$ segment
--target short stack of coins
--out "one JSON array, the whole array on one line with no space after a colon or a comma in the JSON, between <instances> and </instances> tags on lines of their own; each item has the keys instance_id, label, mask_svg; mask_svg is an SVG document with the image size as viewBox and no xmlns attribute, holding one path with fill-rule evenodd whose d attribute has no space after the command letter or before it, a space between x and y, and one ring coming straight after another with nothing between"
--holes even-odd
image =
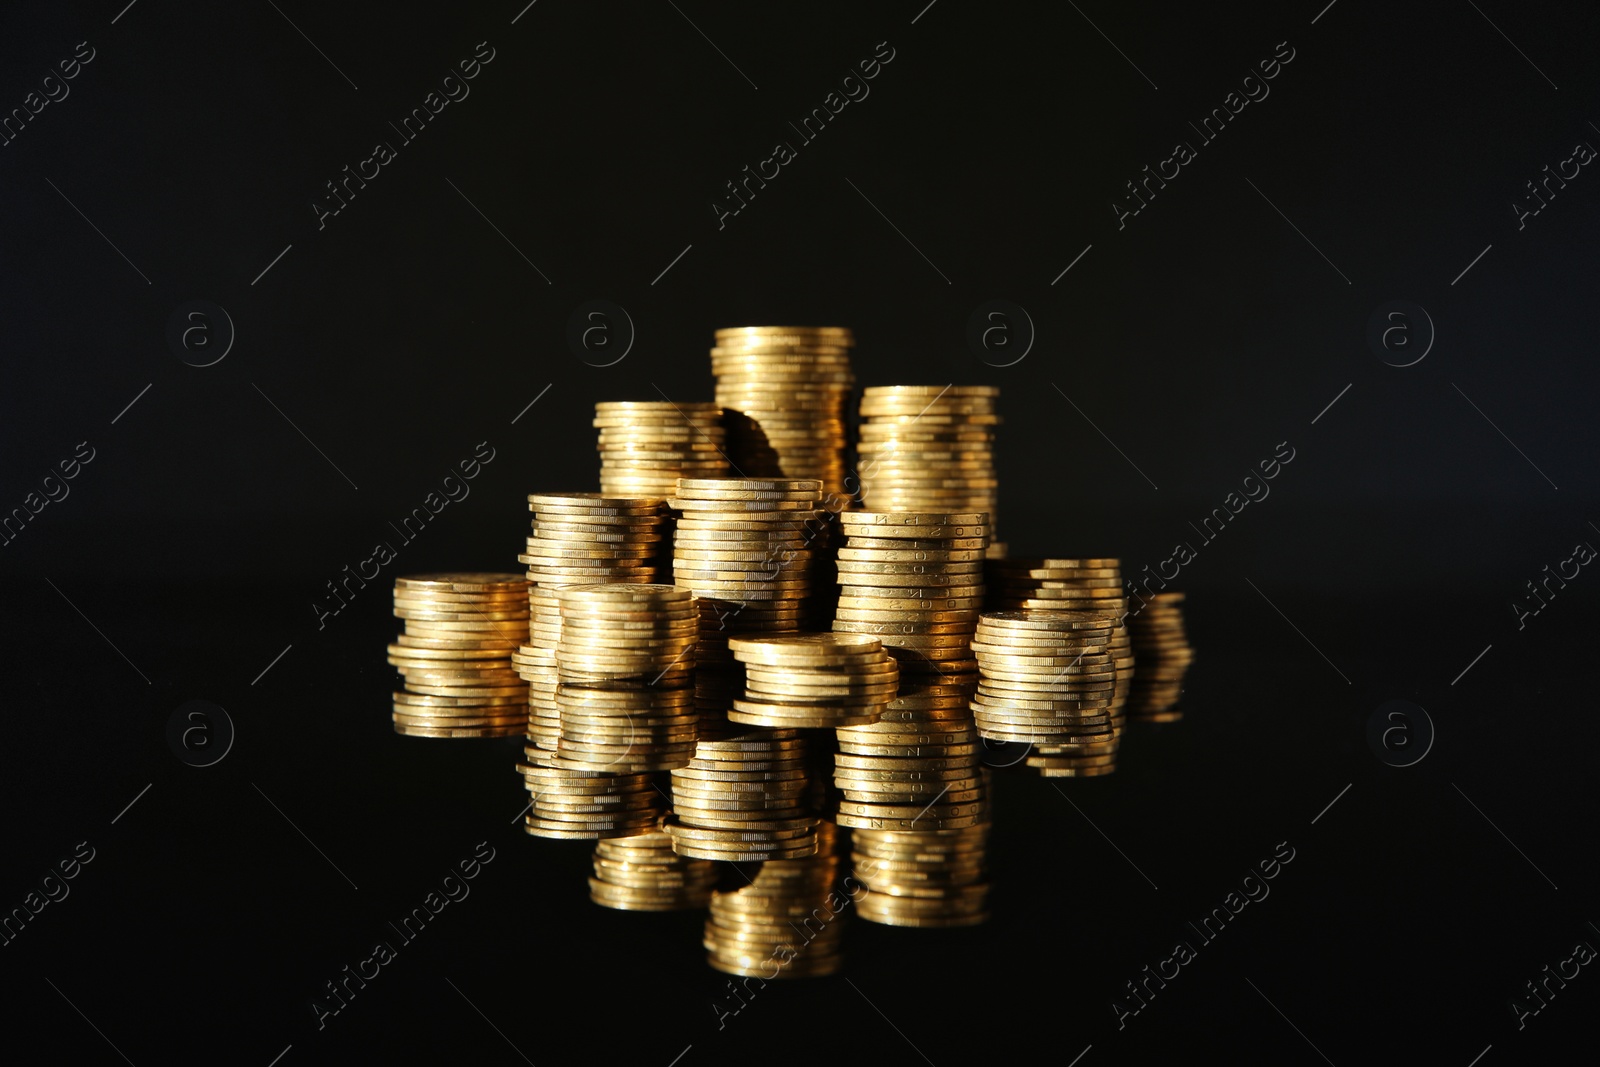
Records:
<instances>
[{"instance_id":1,"label":"short stack of coins","mask_svg":"<svg viewBox=\"0 0 1600 1067\"><path fill-rule=\"evenodd\" d=\"M976 670L969 645L984 599L983 561L988 532L987 517L980 513L846 511L838 514L845 540L838 552L838 579L841 591L832 627L834 631L876 635L898 661L902 676L951 676Z\"/></svg>"},{"instance_id":2,"label":"short stack of coins","mask_svg":"<svg viewBox=\"0 0 1600 1067\"><path fill-rule=\"evenodd\" d=\"M568 586L558 590L562 626L557 651L559 730L556 767L613 774L659 771L686 765L694 755L697 720L691 683L699 624L690 591L677 586L654 584Z\"/></svg>"},{"instance_id":3,"label":"short stack of coins","mask_svg":"<svg viewBox=\"0 0 1600 1067\"><path fill-rule=\"evenodd\" d=\"M1193 649L1188 643L1181 606L1184 593L1170 591L1156 594L1140 608L1130 612L1133 647L1139 663L1129 704L1129 715L1136 720L1150 722L1166 722L1181 719L1182 711L1177 706L1182 690L1184 676L1193 659Z\"/></svg>"},{"instance_id":4,"label":"short stack of coins","mask_svg":"<svg viewBox=\"0 0 1600 1067\"><path fill-rule=\"evenodd\" d=\"M751 476L819 479L826 494L843 494L846 475L846 402L855 384L850 364L851 330L837 327L745 327L716 330L716 347L711 351L716 403L724 409L728 430L728 454L737 469Z\"/></svg>"},{"instance_id":5,"label":"short stack of coins","mask_svg":"<svg viewBox=\"0 0 1600 1067\"><path fill-rule=\"evenodd\" d=\"M761 864L748 878L748 883L713 893L703 939L710 966L723 973L772 979L819 977L837 973L842 962L840 943L850 897L834 888L838 873L837 834L833 824L824 821L817 830L818 849L806 858L773 860Z\"/></svg>"},{"instance_id":6,"label":"short stack of coins","mask_svg":"<svg viewBox=\"0 0 1600 1067\"><path fill-rule=\"evenodd\" d=\"M443 738L518 736L527 726L528 685L511 664L514 651L528 640L527 582L517 574L463 572L397 577L394 590L394 614L405 621L405 630L388 649L388 660L405 678L403 690L393 694L394 731L404 735Z\"/></svg>"},{"instance_id":7,"label":"short stack of coins","mask_svg":"<svg viewBox=\"0 0 1600 1067\"><path fill-rule=\"evenodd\" d=\"M1034 559L1017 558L991 561L988 565L988 606L993 609L1093 611L1106 614L1116 620L1110 646L1116 670L1110 713L1114 735L1110 740L1092 745L1060 746L1036 743L1027 762L1047 777L1100 776L1114 772L1124 724L1126 706L1134 683L1136 662L1130 630L1125 624L1127 601L1122 585L1120 560L1114 558ZM1089 757L1113 756L1110 762L1086 763Z\"/></svg>"},{"instance_id":8,"label":"short stack of coins","mask_svg":"<svg viewBox=\"0 0 1600 1067\"><path fill-rule=\"evenodd\" d=\"M721 408L711 402L597 402L593 425L599 429L598 448L601 459L601 492L611 497L662 498L671 495L678 477L717 477L729 473Z\"/></svg>"},{"instance_id":9,"label":"short stack of coins","mask_svg":"<svg viewBox=\"0 0 1600 1067\"><path fill-rule=\"evenodd\" d=\"M731 634L793 632L803 629L809 617L807 599L812 589L813 539L822 484L816 479L681 479L669 504L681 513L674 536L673 581L693 591L701 614L700 664L734 666L726 641Z\"/></svg>"},{"instance_id":10,"label":"short stack of coins","mask_svg":"<svg viewBox=\"0 0 1600 1067\"><path fill-rule=\"evenodd\" d=\"M681 857L673 851L670 837L661 831L598 841L593 858L593 875L589 880L592 901L604 907L636 911L672 911L707 907L718 876L717 868L712 862Z\"/></svg>"},{"instance_id":11,"label":"short stack of coins","mask_svg":"<svg viewBox=\"0 0 1600 1067\"><path fill-rule=\"evenodd\" d=\"M736 659L745 665L745 694L734 701L728 718L735 723L778 728L830 728L858 726L876 722L898 687L898 668L877 637L868 634L812 633L805 634L730 638L729 647Z\"/></svg>"},{"instance_id":12,"label":"short stack of coins","mask_svg":"<svg viewBox=\"0 0 1600 1067\"><path fill-rule=\"evenodd\" d=\"M700 719L698 744L689 765L672 770L672 814L665 826L679 855L707 860L752 861L799 858L816 853L818 822L811 799L805 744L798 730L743 726L707 713Z\"/></svg>"},{"instance_id":13,"label":"short stack of coins","mask_svg":"<svg viewBox=\"0 0 1600 1067\"><path fill-rule=\"evenodd\" d=\"M990 826L987 818L965 828L927 832L857 829L852 834L854 874L868 889L856 902L862 920L903 927L954 927L978 925L988 920L986 866L987 839Z\"/></svg>"},{"instance_id":14,"label":"short stack of coins","mask_svg":"<svg viewBox=\"0 0 1600 1067\"><path fill-rule=\"evenodd\" d=\"M982 512L988 515L991 541L997 536L996 505L998 483L994 465L994 429L1001 420L994 407L1000 390L995 386L973 385L867 387L860 404L859 469L863 506L878 511ZM1004 557L1005 545L996 542L989 547L990 557Z\"/></svg>"},{"instance_id":15,"label":"short stack of coins","mask_svg":"<svg viewBox=\"0 0 1600 1067\"><path fill-rule=\"evenodd\" d=\"M569 770L557 764L541 749L529 744L526 749L528 760L516 765L532 797L528 813L524 817L524 827L528 834L554 839L591 840L646 834L654 830L665 810L665 801L647 773L616 774Z\"/></svg>"},{"instance_id":16,"label":"short stack of coins","mask_svg":"<svg viewBox=\"0 0 1600 1067\"><path fill-rule=\"evenodd\" d=\"M976 685L972 675L949 682L908 684L890 701L874 724L837 729L837 752L833 758L833 783L843 797L838 803L837 824L857 829L923 832L962 829L976 825L986 808L987 794L981 768L982 748L969 705Z\"/></svg>"},{"instance_id":17,"label":"short stack of coins","mask_svg":"<svg viewBox=\"0 0 1600 1067\"><path fill-rule=\"evenodd\" d=\"M984 738L1056 746L1066 749L1109 742L1115 738L1110 713L1115 677L1115 661L1109 650L1115 619L1092 611L989 611L981 616L972 644L981 672L972 707L979 732ZM1115 755L1081 756L1079 767L1114 766Z\"/></svg>"}]
</instances>

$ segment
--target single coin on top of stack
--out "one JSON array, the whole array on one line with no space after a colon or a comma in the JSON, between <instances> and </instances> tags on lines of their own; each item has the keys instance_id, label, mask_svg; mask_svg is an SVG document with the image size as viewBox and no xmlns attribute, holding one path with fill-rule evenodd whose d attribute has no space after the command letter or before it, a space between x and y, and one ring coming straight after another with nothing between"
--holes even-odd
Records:
<instances>
[{"instance_id":1,"label":"single coin on top of stack","mask_svg":"<svg viewBox=\"0 0 1600 1067\"><path fill-rule=\"evenodd\" d=\"M1115 662L1109 650L1115 620L1097 612L1051 611L1006 611L983 613L972 644L980 669L978 691L972 705L978 729L984 738L1060 746L1082 746L1113 740L1110 711L1115 679ZM1114 756L1089 756L1080 761L1084 767L1114 763Z\"/></svg>"},{"instance_id":2,"label":"single coin on top of stack","mask_svg":"<svg viewBox=\"0 0 1600 1067\"><path fill-rule=\"evenodd\" d=\"M845 511L838 516L846 540L838 552L838 580L842 589L832 628L836 632L864 633L878 637L899 663L902 676L948 676L977 670L969 647L984 597L983 555L987 540L987 517L981 513Z\"/></svg>"},{"instance_id":3,"label":"single coin on top of stack","mask_svg":"<svg viewBox=\"0 0 1600 1067\"><path fill-rule=\"evenodd\" d=\"M695 755L686 767L672 769L672 813L665 825L678 855L711 860L746 861L799 858L816 852L818 819L810 802L805 746L798 730L742 726L707 713L701 717Z\"/></svg>"},{"instance_id":4,"label":"single coin on top of stack","mask_svg":"<svg viewBox=\"0 0 1600 1067\"><path fill-rule=\"evenodd\" d=\"M513 668L512 655L528 638L527 583L517 574L462 572L399 577L394 584L394 614L405 621L405 630L388 649L388 660L405 676L403 691L394 693L393 718L395 731L403 735L448 738L516 736L527 727L528 686Z\"/></svg>"},{"instance_id":5,"label":"single coin on top of stack","mask_svg":"<svg viewBox=\"0 0 1600 1067\"><path fill-rule=\"evenodd\" d=\"M677 477L718 477L729 472L721 407L711 402L646 401L642 402L597 402L593 425L599 429L598 448L601 459L601 493L618 497L659 498L672 495Z\"/></svg>"},{"instance_id":6,"label":"single coin on top of stack","mask_svg":"<svg viewBox=\"0 0 1600 1067\"><path fill-rule=\"evenodd\" d=\"M1126 705L1134 682L1136 661L1130 631L1124 622L1128 603L1122 587L1120 560L1114 558L1032 559L1019 558L989 561L989 608L1000 610L1045 610L1090 611L1106 614L1116 621L1108 651L1114 659L1116 674L1110 710L1113 738L1090 744L1058 746L1036 743L1026 762L1046 777L1078 777L1101 776L1114 772L1124 726ZM1088 762L1093 757L1113 756L1110 761Z\"/></svg>"},{"instance_id":7,"label":"single coin on top of stack","mask_svg":"<svg viewBox=\"0 0 1600 1067\"><path fill-rule=\"evenodd\" d=\"M986 850L990 823L986 813L982 820L962 829L908 832L856 828L852 835L854 876L868 889L858 900L859 915L866 921L905 927L954 927L978 925L988 920L987 894L990 887L985 877Z\"/></svg>"},{"instance_id":8,"label":"single coin on top of stack","mask_svg":"<svg viewBox=\"0 0 1600 1067\"><path fill-rule=\"evenodd\" d=\"M975 687L974 674L938 683L912 682L883 709L879 722L838 729L832 781L842 794L837 823L854 829L924 832L959 829L976 825L986 808L987 795L981 771L982 747L969 706Z\"/></svg>"},{"instance_id":9,"label":"single coin on top of stack","mask_svg":"<svg viewBox=\"0 0 1600 1067\"><path fill-rule=\"evenodd\" d=\"M851 330L838 327L779 327L733 327L716 331L716 346L711 352L716 402L724 410L728 428L728 453L736 468L753 477L818 478L826 494L845 494L846 403L855 383L850 364Z\"/></svg>"},{"instance_id":10,"label":"single coin on top of stack","mask_svg":"<svg viewBox=\"0 0 1600 1067\"><path fill-rule=\"evenodd\" d=\"M865 389L860 406L860 477L863 506L877 511L954 512L984 512L988 517L991 558L1006 555L1005 545L996 541L996 500L998 484L994 464L994 429L1001 421L995 410L999 387L982 385L872 386Z\"/></svg>"},{"instance_id":11,"label":"single coin on top of stack","mask_svg":"<svg viewBox=\"0 0 1600 1067\"><path fill-rule=\"evenodd\" d=\"M602 840L596 843L593 860L594 874L589 880L592 901L602 906L620 910L647 911L670 911L707 907L718 876L717 868L713 862L680 857L672 849L671 838L661 830L638 835Z\"/></svg>"},{"instance_id":12,"label":"single coin on top of stack","mask_svg":"<svg viewBox=\"0 0 1600 1067\"><path fill-rule=\"evenodd\" d=\"M833 888L838 875L837 832L832 823L822 822L816 831L817 849L805 858L770 860L761 864L746 884L713 893L703 939L710 967L727 974L786 979L827 976L838 972L842 962L840 950L847 897Z\"/></svg>"},{"instance_id":13,"label":"single coin on top of stack","mask_svg":"<svg viewBox=\"0 0 1600 1067\"><path fill-rule=\"evenodd\" d=\"M782 728L833 728L874 723L898 687L898 668L877 637L865 634L809 633L758 637L729 638L730 651L745 667L745 695L734 700L728 718L735 723Z\"/></svg>"},{"instance_id":14,"label":"single coin on top of stack","mask_svg":"<svg viewBox=\"0 0 1600 1067\"><path fill-rule=\"evenodd\" d=\"M1129 713L1136 720L1148 722L1166 722L1181 719L1182 711L1176 706L1181 695L1183 679L1195 655L1187 639L1181 605L1186 594L1170 591L1155 594L1151 600L1130 614L1133 645L1139 664L1130 700Z\"/></svg>"}]
</instances>

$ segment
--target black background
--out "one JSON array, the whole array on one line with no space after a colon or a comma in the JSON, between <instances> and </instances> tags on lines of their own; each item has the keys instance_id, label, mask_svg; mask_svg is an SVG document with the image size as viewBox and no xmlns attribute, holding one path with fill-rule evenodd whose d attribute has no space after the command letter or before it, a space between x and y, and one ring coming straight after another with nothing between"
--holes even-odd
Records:
<instances>
[{"instance_id":1,"label":"black background","mask_svg":"<svg viewBox=\"0 0 1600 1067\"><path fill-rule=\"evenodd\" d=\"M1004 5L493 4L110 3L10 7L0 39L0 110L9 112L85 39L95 57L1 154L6 412L0 506L9 513L85 440L95 457L0 553L12 740L5 745L6 909L83 839L97 851L71 888L0 951L10 1042L89 1062L272 1062L469 1059L533 1063L860 1059L939 1063L1038 1054L1086 1065L1169 1056L1266 1062L1444 1062L1544 1062L1589 1036L1596 1000L1588 968L1519 1031L1507 1001L1596 930L1589 660L1596 581L1585 570L1520 629L1511 603L1582 541L1596 542L1594 242L1600 222L1588 167L1518 229L1523 184L1599 138L1594 10L1578 4ZM387 583L397 572L515 568L528 490L594 488L593 401L709 398L711 330L764 322L850 325L861 384L987 382L1002 386L1001 525L1014 554L1118 555L1132 574L1194 544L1181 576L1197 655L1179 724L1131 730L1117 776L1053 786L1018 768L997 785L992 923L963 933L852 926L845 977L769 986L717 1028L726 979L703 966L698 917L614 914L587 902L587 846L528 839L512 816L525 801L510 742L421 743L390 732ZM497 852L472 888L320 1032L308 1002L484 840ZM1119 1033L1110 1001L1284 840L1297 857L1228 930ZM711 203L884 40L895 57L795 161L720 229ZM312 603L484 441L496 458L390 567L321 628ZM311 204L484 40L495 58L322 229ZM163 732L173 708L195 697L224 705L239 733L226 760L201 770L174 759ZM1392 697L1427 707L1439 736L1423 763L1395 770L1367 749L1366 718ZM994 368L967 347L968 316L995 297L1026 307L1038 337L1020 363ZM615 366L588 366L566 342L569 315L592 298L624 306L638 339ZM1425 307L1438 336L1417 365L1389 367L1365 340L1374 309L1398 299ZM238 335L221 363L188 367L165 339L174 310L195 299L224 307ZM1211 144L1190 129L1282 43L1295 57ZM1283 442L1296 459L1208 545L1192 529ZM1182 139L1199 155L1120 230L1112 202Z\"/></svg>"}]
</instances>

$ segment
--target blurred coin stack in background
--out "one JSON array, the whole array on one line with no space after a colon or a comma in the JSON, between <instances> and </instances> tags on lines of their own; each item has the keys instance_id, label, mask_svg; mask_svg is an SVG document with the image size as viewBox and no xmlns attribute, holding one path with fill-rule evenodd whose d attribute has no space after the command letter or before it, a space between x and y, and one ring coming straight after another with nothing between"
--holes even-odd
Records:
<instances>
[{"instance_id":1,"label":"blurred coin stack in background","mask_svg":"<svg viewBox=\"0 0 1600 1067\"><path fill-rule=\"evenodd\" d=\"M1156 593L1153 598L1131 613L1133 647L1139 663L1129 703L1129 716L1141 721L1166 722L1181 719L1182 711L1176 706L1181 695L1184 676L1193 659L1193 650L1187 639L1181 604L1184 599L1183 592Z\"/></svg>"},{"instance_id":2,"label":"blurred coin stack in background","mask_svg":"<svg viewBox=\"0 0 1600 1067\"><path fill-rule=\"evenodd\" d=\"M765 979L819 977L836 973L841 965L840 944L849 897L834 888L838 876L837 833L832 823L822 822L816 832L817 851L805 858L769 860L747 875L749 883L713 893L703 939L710 966L721 972Z\"/></svg>"},{"instance_id":3,"label":"blurred coin stack in background","mask_svg":"<svg viewBox=\"0 0 1600 1067\"><path fill-rule=\"evenodd\" d=\"M678 477L722 477L729 472L721 410L717 403L701 402L677 403L665 400L640 402L597 402L593 425L599 429L598 448L601 459L601 492L609 497L662 498L672 495Z\"/></svg>"},{"instance_id":4,"label":"blurred coin stack in background","mask_svg":"<svg viewBox=\"0 0 1600 1067\"><path fill-rule=\"evenodd\" d=\"M997 542L996 500L998 483L994 463L994 428L1001 422L994 406L1000 391L997 386L951 385L943 386L868 386L863 392L860 408L859 472L862 506L875 511L926 512L978 512L986 514L990 540L988 556L999 559L1006 554L1005 544Z\"/></svg>"},{"instance_id":5,"label":"blurred coin stack in background","mask_svg":"<svg viewBox=\"0 0 1600 1067\"><path fill-rule=\"evenodd\" d=\"M598 841L593 856L594 873L589 882L592 900L599 905L620 910L647 911L672 911L707 907L718 876L717 867L711 862L680 857L673 851L670 836L657 830L638 835Z\"/></svg>"},{"instance_id":6,"label":"blurred coin stack in background","mask_svg":"<svg viewBox=\"0 0 1600 1067\"><path fill-rule=\"evenodd\" d=\"M781 728L832 728L874 723L896 692L899 669L875 636L861 634L812 633L766 637L738 637L728 640L733 656L745 666L745 690L743 698L734 700L729 717L734 723Z\"/></svg>"},{"instance_id":7,"label":"blurred coin stack in background","mask_svg":"<svg viewBox=\"0 0 1600 1067\"><path fill-rule=\"evenodd\" d=\"M990 825L987 815L969 827L935 831L901 832L889 830L857 829L852 833L853 873L868 889L857 901L858 914L866 921L906 927L950 927L978 925L987 920L986 848Z\"/></svg>"},{"instance_id":8,"label":"blurred coin stack in background","mask_svg":"<svg viewBox=\"0 0 1600 1067\"><path fill-rule=\"evenodd\" d=\"M405 678L403 690L393 694L393 724L397 734L441 738L516 736L527 727L528 686L513 667L512 654L528 639L527 582L517 574L463 572L420 575L395 579L393 614L405 621L405 630L388 649L388 660Z\"/></svg>"}]
</instances>

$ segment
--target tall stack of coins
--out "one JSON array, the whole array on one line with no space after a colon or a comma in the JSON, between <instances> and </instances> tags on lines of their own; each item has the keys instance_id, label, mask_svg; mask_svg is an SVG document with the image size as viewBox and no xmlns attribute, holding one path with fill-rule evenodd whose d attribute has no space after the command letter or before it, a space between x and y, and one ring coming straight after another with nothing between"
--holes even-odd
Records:
<instances>
[{"instance_id":1,"label":"tall stack of coins","mask_svg":"<svg viewBox=\"0 0 1600 1067\"><path fill-rule=\"evenodd\" d=\"M527 583L517 574L463 572L397 577L394 592L394 614L405 621L405 630L389 648L388 660L405 677L404 690L393 694L394 731L404 735L445 738L516 736L527 727L528 686L513 667L512 653L528 639Z\"/></svg>"},{"instance_id":2,"label":"tall stack of coins","mask_svg":"<svg viewBox=\"0 0 1600 1067\"><path fill-rule=\"evenodd\" d=\"M707 907L717 878L717 869L712 862L679 857L672 849L670 836L660 830L643 834L600 841L595 846L593 862L594 874L589 881L592 901L602 906L620 910L647 911L670 911Z\"/></svg>"},{"instance_id":3,"label":"tall stack of coins","mask_svg":"<svg viewBox=\"0 0 1600 1067\"><path fill-rule=\"evenodd\" d=\"M1132 635L1134 651L1140 661L1130 700L1129 714L1137 720L1153 722L1176 721L1183 715L1176 705L1181 695L1184 676L1193 659L1193 651L1187 640L1181 606L1184 596L1182 592L1163 592L1157 594L1132 615Z\"/></svg>"},{"instance_id":4,"label":"tall stack of coins","mask_svg":"<svg viewBox=\"0 0 1600 1067\"><path fill-rule=\"evenodd\" d=\"M833 783L842 792L837 823L851 828L915 833L958 829L975 825L986 806L986 793L981 766L981 744L969 706L975 686L969 674L956 682L910 683L882 710L880 720L870 725L837 729L838 752L834 757Z\"/></svg>"},{"instance_id":5,"label":"tall stack of coins","mask_svg":"<svg viewBox=\"0 0 1600 1067\"><path fill-rule=\"evenodd\" d=\"M913 832L857 829L852 835L854 873L869 890L858 898L857 907L863 920L905 927L952 927L978 925L989 919L986 901L989 885L984 876L989 825L987 818L961 829Z\"/></svg>"},{"instance_id":6,"label":"tall stack of coins","mask_svg":"<svg viewBox=\"0 0 1600 1067\"><path fill-rule=\"evenodd\" d=\"M987 519L980 513L946 513L847 511L838 515L846 541L838 552L838 578L841 590L832 630L877 636L899 662L902 675L953 675L976 670L969 645L984 600L983 557L987 539Z\"/></svg>"},{"instance_id":7,"label":"tall stack of coins","mask_svg":"<svg viewBox=\"0 0 1600 1067\"><path fill-rule=\"evenodd\" d=\"M766 979L818 977L836 973L842 962L840 947L844 916L850 897L833 889L838 873L836 830L826 821L817 829L818 849L807 858L767 861L749 877L749 884L713 893L704 936L709 965L720 972Z\"/></svg>"},{"instance_id":8,"label":"tall stack of coins","mask_svg":"<svg viewBox=\"0 0 1600 1067\"><path fill-rule=\"evenodd\" d=\"M1110 711L1116 668L1109 650L1115 620L1095 612L1055 611L1002 611L983 614L972 643L980 668L978 691L972 706L979 733L986 738L1067 747L1094 744L1113 740ZM1079 762L1085 766L1111 764L1115 756L1086 756Z\"/></svg>"},{"instance_id":9,"label":"tall stack of coins","mask_svg":"<svg viewBox=\"0 0 1600 1067\"><path fill-rule=\"evenodd\" d=\"M729 719L735 723L782 728L833 728L875 723L898 686L898 669L877 638L866 634L813 633L809 634L733 638L728 641L734 657L745 665L745 697L734 700Z\"/></svg>"},{"instance_id":10,"label":"tall stack of coins","mask_svg":"<svg viewBox=\"0 0 1600 1067\"><path fill-rule=\"evenodd\" d=\"M556 767L613 774L657 771L685 766L694 755L697 719L690 682L694 665L693 650L698 638L698 621L689 591L671 584L619 584L564 587L558 591L562 626L557 651L559 730Z\"/></svg>"},{"instance_id":11,"label":"tall stack of coins","mask_svg":"<svg viewBox=\"0 0 1600 1067\"><path fill-rule=\"evenodd\" d=\"M855 382L850 366L851 330L835 327L743 327L716 330L716 345L711 354L716 383L715 398L727 415L729 455L736 469L750 476L818 479L827 494L843 494L846 475L846 439L845 404Z\"/></svg>"},{"instance_id":12,"label":"tall stack of coins","mask_svg":"<svg viewBox=\"0 0 1600 1067\"><path fill-rule=\"evenodd\" d=\"M1084 558L1076 559L1010 559L990 561L988 565L990 609L1091 611L1105 614L1116 620L1109 648L1116 670L1110 711L1113 739L1095 744L1060 746L1036 743L1027 763L1048 777L1104 775L1113 772L1123 730L1125 709L1134 681L1135 658L1131 634L1125 623L1127 600L1122 588L1120 560L1113 558ZM1092 757L1113 756L1111 762L1084 762Z\"/></svg>"},{"instance_id":13,"label":"tall stack of coins","mask_svg":"<svg viewBox=\"0 0 1600 1067\"><path fill-rule=\"evenodd\" d=\"M999 391L997 386L871 386L864 390L860 410L860 479L864 507L881 511L944 512L981 512L987 514L991 541L997 536L996 501L998 483L994 466L994 428L1001 420L994 407ZM1005 546L996 542L989 549L991 557L1004 557Z\"/></svg>"},{"instance_id":14,"label":"tall stack of coins","mask_svg":"<svg viewBox=\"0 0 1600 1067\"><path fill-rule=\"evenodd\" d=\"M817 850L817 818L808 797L809 785L805 747L798 730L742 726L728 722L726 716L704 715L700 720L698 744L689 765L672 770L672 814L665 825L678 855L710 860L751 861L800 858Z\"/></svg>"},{"instance_id":15,"label":"tall stack of coins","mask_svg":"<svg viewBox=\"0 0 1600 1067\"><path fill-rule=\"evenodd\" d=\"M598 448L601 459L601 493L610 496L638 498L663 498L671 495L678 477L718 477L729 473L721 408L710 402L677 403L670 401L641 402L598 402L593 425L599 429Z\"/></svg>"}]
</instances>

